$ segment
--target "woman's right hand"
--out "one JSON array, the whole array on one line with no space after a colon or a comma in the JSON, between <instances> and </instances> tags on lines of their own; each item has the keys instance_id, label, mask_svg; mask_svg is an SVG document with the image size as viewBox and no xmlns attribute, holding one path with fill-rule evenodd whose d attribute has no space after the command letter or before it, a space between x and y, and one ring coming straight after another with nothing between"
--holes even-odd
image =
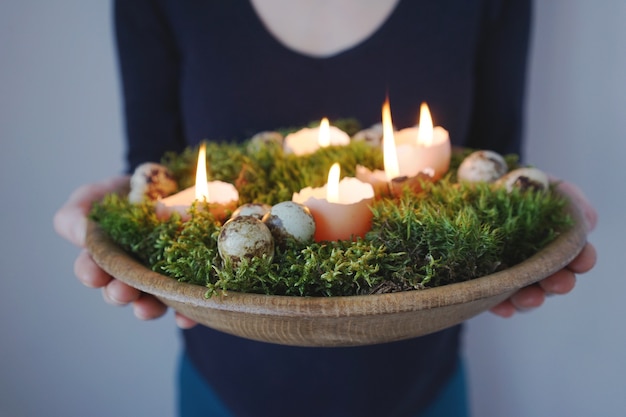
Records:
<instances>
[{"instance_id":1,"label":"woman's right hand","mask_svg":"<svg viewBox=\"0 0 626 417\"><path fill-rule=\"evenodd\" d=\"M83 185L74 191L54 216L54 228L58 234L78 247L82 249L74 264L74 271L77 277L85 286L93 288L101 288L104 300L110 304L119 306L132 304L135 316L143 320L158 318L166 313L167 307L156 298L140 291L110 276L95 263L85 246L85 242L87 226L87 217L93 202L102 199L106 194L114 192L128 184L129 176L117 176L97 183ZM180 328L192 328L196 323L188 318L176 313L176 322Z\"/></svg>"}]
</instances>

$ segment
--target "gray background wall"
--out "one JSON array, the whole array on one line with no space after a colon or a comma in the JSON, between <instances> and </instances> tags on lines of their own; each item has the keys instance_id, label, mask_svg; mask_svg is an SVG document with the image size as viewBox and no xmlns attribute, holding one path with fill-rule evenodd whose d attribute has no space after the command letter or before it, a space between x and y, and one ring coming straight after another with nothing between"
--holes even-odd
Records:
<instances>
[{"instance_id":1,"label":"gray background wall","mask_svg":"<svg viewBox=\"0 0 626 417\"><path fill-rule=\"evenodd\" d=\"M102 303L99 291L82 287L73 277L72 262L77 250L54 234L51 219L54 212L74 187L122 170L123 146L118 87L111 34L109 2L92 0L10 0L0 2L0 184L2 207L0 218L0 416L172 416L174 408L173 378L180 344L171 313L156 322L135 321L129 308L114 308ZM486 313L470 321L465 336L474 416L544 417L626 416L625 306L622 301L626 288L623 271L626 202L624 162L626 149L626 2L618 0L546 0L537 2L528 100L526 160L581 185L600 212L600 225L591 237L600 252L598 267L580 279L575 291L567 297L552 297L542 309L505 320Z\"/></svg>"}]
</instances>

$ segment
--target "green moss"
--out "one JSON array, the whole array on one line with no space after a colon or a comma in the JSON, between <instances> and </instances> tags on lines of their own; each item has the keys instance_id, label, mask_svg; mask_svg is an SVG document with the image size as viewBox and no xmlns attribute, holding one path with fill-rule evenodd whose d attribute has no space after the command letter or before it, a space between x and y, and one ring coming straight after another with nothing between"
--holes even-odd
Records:
<instances>
[{"instance_id":1,"label":"green moss","mask_svg":"<svg viewBox=\"0 0 626 417\"><path fill-rule=\"evenodd\" d=\"M195 203L189 211L191 216L189 220L181 223L174 234L161 233L155 243L161 255L157 262L152 262L151 266L154 271L162 273L183 282L187 282L200 285L205 285L212 280L215 265L219 265L219 257L217 249L217 236L221 227L208 210L201 209L204 203Z\"/></svg>"},{"instance_id":2,"label":"green moss","mask_svg":"<svg viewBox=\"0 0 626 417\"><path fill-rule=\"evenodd\" d=\"M354 241L321 242L304 245L292 241L277 249L273 259L253 258L236 267L222 262L217 251L217 238L221 226L201 204L192 207L190 220L183 222L177 214L166 220L156 218L153 203L131 204L123 197L111 194L94 206L90 216L123 248L154 270L178 280L206 286L208 296L226 291L299 296L339 296L427 288L476 278L514 265L533 255L571 225L571 219L564 213L565 201L552 190L544 192L509 192L487 184L465 185L455 183L456 169L469 150L464 150L453 157L450 173L436 184L426 183L421 194L404 193L401 197L378 200L372 207L374 216L372 229L365 238ZM329 147L310 155L300 157L284 154L280 146L273 144L261 147L240 145L207 143L207 162L210 178L236 183L242 202L260 202L272 204L291 199L293 193L307 186L320 186L325 183L328 169L333 162L341 162L343 176L353 176L357 164L378 169L382 168L382 153L362 143L353 143L346 147ZM193 184L198 149L189 149L182 153L165 155L163 161L174 173L182 189ZM510 167L517 167L517 156L506 157Z\"/></svg>"},{"instance_id":3,"label":"green moss","mask_svg":"<svg viewBox=\"0 0 626 417\"><path fill-rule=\"evenodd\" d=\"M454 184L445 179L436 184L426 184L424 192L418 196L406 194L396 201L382 201L374 206L374 225L368 237L372 242L385 245L391 253L404 253L404 270L410 282L419 276L419 284L426 287L443 285L475 278L512 266L533 255L556 237L558 233L571 225L571 219L563 214L566 202L552 192L511 192L485 184L469 185Z\"/></svg>"},{"instance_id":4,"label":"green moss","mask_svg":"<svg viewBox=\"0 0 626 417\"><path fill-rule=\"evenodd\" d=\"M160 261L163 257L164 248L160 241L173 239L177 234L182 222L179 215L175 215L166 221L159 220L156 215L153 202L144 202L140 204L132 204L124 197L114 194L109 194L101 202L94 204L90 217L99 224L102 229L120 246L146 264L151 265Z\"/></svg>"}]
</instances>

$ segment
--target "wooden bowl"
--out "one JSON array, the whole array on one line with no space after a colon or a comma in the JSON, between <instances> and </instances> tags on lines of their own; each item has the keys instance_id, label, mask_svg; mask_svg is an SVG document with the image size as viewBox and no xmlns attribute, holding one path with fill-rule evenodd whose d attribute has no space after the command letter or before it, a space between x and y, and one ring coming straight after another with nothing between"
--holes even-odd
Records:
<instances>
[{"instance_id":1,"label":"wooden bowl","mask_svg":"<svg viewBox=\"0 0 626 417\"><path fill-rule=\"evenodd\" d=\"M149 270L116 245L95 223L90 223L87 236L87 246L97 264L112 276L135 288L155 296L168 306L203 325L231 334L255 340L294 346L356 346L396 341L424 335L455 325L495 306L521 288L532 284L563 268L580 253L586 241L586 232L581 213L573 203L568 208L575 221L574 226L541 251L518 265L490 275L464 282L423 290L374 295L335 297L308 297L274 296L230 292L225 296L205 297L206 287L181 282Z\"/></svg>"}]
</instances>

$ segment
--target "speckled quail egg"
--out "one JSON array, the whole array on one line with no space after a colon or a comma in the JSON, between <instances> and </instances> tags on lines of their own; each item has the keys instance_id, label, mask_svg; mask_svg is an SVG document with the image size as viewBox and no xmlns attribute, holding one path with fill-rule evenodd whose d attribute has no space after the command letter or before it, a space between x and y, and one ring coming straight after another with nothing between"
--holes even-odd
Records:
<instances>
[{"instance_id":1,"label":"speckled quail egg","mask_svg":"<svg viewBox=\"0 0 626 417\"><path fill-rule=\"evenodd\" d=\"M383 128L382 123L378 123L368 128L362 130L356 133L353 137L353 141L360 141L365 143L373 147L378 147L381 145L383 137Z\"/></svg>"},{"instance_id":2,"label":"speckled quail egg","mask_svg":"<svg viewBox=\"0 0 626 417\"><path fill-rule=\"evenodd\" d=\"M537 190L535 191L546 190L549 186L549 178L544 172L536 168L530 167L526 167L513 170L498 180L497 184L504 186L509 191L513 190L516 187L522 190Z\"/></svg>"},{"instance_id":3,"label":"speckled quail egg","mask_svg":"<svg viewBox=\"0 0 626 417\"><path fill-rule=\"evenodd\" d=\"M252 216L262 220L263 216L271 210L271 206L267 204L257 203L248 203L238 207L232 214L230 218L235 218L241 216Z\"/></svg>"},{"instance_id":4,"label":"speckled quail egg","mask_svg":"<svg viewBox=\"0 0 626 417\"><path fill-rule=\"evenodd\" d=\"M506 162L502 156L494 151L486 150L480 150L472 153L465 158L460 165L457 172L457 177L460 182L493 182L505 175L508 169Z\"/></svg>"},{"instance_id":5,"label":"speckled quail egg","mask_svg":"<svg viewBox=\"0 0 626 417\"><path fill-rule=\"evenodd\" d=\"M151 162L147 162L140 165L136 168L130 180L130 190L128 198L131 203L138 203L146 199L155 200L169 195L177 191L178 186L171 173L166 167L160 164Z\"/></svg>"},{"instance_id":6,"label":"speckled quail egg","mask_svg":"<svg viewBox=\"0 0 626 417\"><path fill-rule=\"evenodd\" d=\"M248 144L248 150L253 151L258 151L263 147L271 144L275 144L279 146L282 146L284 139L283 135L281 133L273 131L264 131L256 134L251 138Z\"/></svg>"},{"instance_id":7,"label":"speckled quail egg","mask_svg":"<svg viewBox=\"0 0 626 417\"><path fill-rule=\"evenodd\" d=\"M270 212L263 217L263 221L269 228L277 243L281 244L289 237L301 242L308 242L312 240L315 233L315 221L309 209L304 205L291 201L285 201L272 206Z\"/></svg>"},{"instance_id":8,"label":"speckled quail egg","mask_svg":"<svg viewBox=\"0 0 626 417\"><path fill-rule=\"evenodd\" d=\"M219 235L217 243L219 254L223 261L232 263L235 266L239 265L244 258L249 259L266 256L273 259L274 251L274 240L270 231L266 225L256 217L250 216L239 216L228 221L223 225Z\"/></svg>"}]
</instances>

